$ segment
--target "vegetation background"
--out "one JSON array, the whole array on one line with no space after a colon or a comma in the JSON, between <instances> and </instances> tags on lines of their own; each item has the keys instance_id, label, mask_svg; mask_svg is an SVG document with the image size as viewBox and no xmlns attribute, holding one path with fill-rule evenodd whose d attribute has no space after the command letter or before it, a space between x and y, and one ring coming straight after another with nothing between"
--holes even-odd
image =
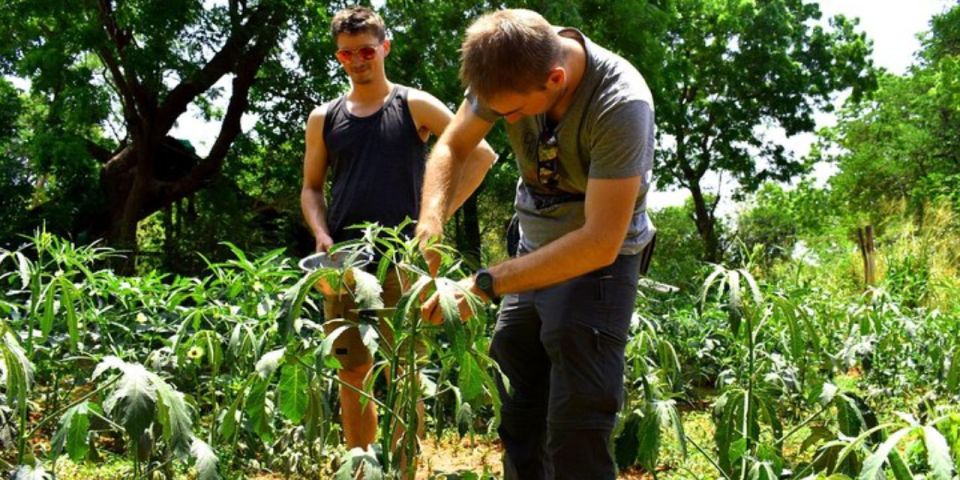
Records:
<instances>
[{"instance_id":1,"label":"vegetation background","mask_svg":"<svg viewBox=\"0 0 960 480\"><path fill-rule=\"evenodd\" d=\"M460 34L473 17L496 7L532 7L556 24L573 26L635 64L651 85L657 104L656 186L689 191L688 203L650 212L659 232L654 264L642 289L628 352L628 400L612 448L625 475L683 478L955 478L960 452L960 323L960 192L960 2L931 18L912 66L900 74L873 65L873 43L852 18L824 18L818 3L799 0L727 0L391 1L377 4L395 40L387 68L391 80L425 89L455 107L463 93L456 76ZM387 442L363 453L338 450L334 370L310 289L319 274L342 280L344 271L302 275L294 266L314 245L298 211L304 122L311 108L345 91L348 82L336 66L328 20L348 2L147 0L110 1L6 0L0 14L0 168L0 306L3 394L0 398L0 459L15 478L41 478L51 473L71 478L305 476L400 474ZM428 427L439 457L459 455L457 436L495 449L494 365L485 356L493 310L470 323L431 330L414 322L400 333L429 348L380 349L377 375L395 380L370 384L389 412L382 437L413 416L416 390L428 397ZM502 158L448 226L447 279L505 257L504 231L511 214L517 170L500 126L489 139ZM369 227L365 244L392 259L379 267L405 269L421 288L450 289L450 282L423 280L415 249L388 229ZM420 476L473 479L496 474L497 466L464 464L432 470L428 461ZM172 133L192 115L216 126L205 145L194 145ZM810 154L797 157L772 130L817 136ZM411 296L391 321L407 326L418 300ZM874 255L862 254L857 232L871 226ZM837 115L836 126L817 129L816 116L825 111ZM819 164L835 171L825 182L815 176ZM358 286L376 292L376 278L360 278ZM726 216L720 206L734 202L737 210ZM394 365L417 365L404 376Z\"/></svg>"}]
</instances>

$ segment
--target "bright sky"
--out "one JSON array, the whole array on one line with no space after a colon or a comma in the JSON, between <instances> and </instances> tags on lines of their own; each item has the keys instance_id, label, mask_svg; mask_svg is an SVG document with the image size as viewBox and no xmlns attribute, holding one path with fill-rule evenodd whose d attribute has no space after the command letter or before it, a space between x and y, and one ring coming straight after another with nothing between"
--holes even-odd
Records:
<instances>
[{"instance_id":1,"label":"bright sky","mask_svg":"<svg viewBox=\"0 0 960 480\"><path fill-rule=\"evenodd\" d=\"M895 74L903 74L914 61L914 54L921 48L917 35L929 29L929 20L936 14L941 13L957 0L824 0L819 3L825 19L838 15L860 19L859 27L873 43L873 63ZM815 140L815 134L803 134L787 139L783 133L771 130L767 134L770 139L782 142L798 156L805 156ZM682 204L689 195L685 190L664 192L652 191L648 204L654 209L666 206ZM817 116L818 128L835 124L835 116L821 113ZM816 167L815 176L822 181L829 177L832 172L830 165ZM720 214L730 214L737 206L729 201L721 203L718 209ZM704 185L716 190L717 177L704 178ZM728 199L730 184L723 187L724 197Z\"/></svg>"},{"instance_id":2,"label":"bright sky","mask_svg":"<svg viewBox=\"0 0 960 480\"><path fill-rule=\"evenodd\" d=\"M825 18L841 14L851 18L856 17L860 19L860 27L873 42L874 63L896 74L904 74L914 60L914 55L920 47L917 35L928 29L930 17L946 10L955 0L823 0L820 5ZM181 117L171 134L176 137L189 139L197 148L199 154L205 154L213 144L217 130L217 125L208 125L191 115L192 111ZM806 155L815 138L814 134L803 134L788 139L780 132L771 130L767 134L771 140L782 142L798 156ZM649 205L654 209L665 206L682 204L688 195L686 191L673 191L661 192L653 190L650 194ZM817 117L819 126L827 126L836 122L832 115L821 114ZM737 205L722 201L719 214L728 214L735 210ZM816 176L823 181L832 172L826 165L817 169ZM255 118L245 117L243 123L245 132L254 125ZM704 186L716 185L716 177L704 179ZM229 82L225 80L220 83L229 91ZM724 186L724 197L729 198L728 192L729 186Z\"/></svg>"}]
</instances>

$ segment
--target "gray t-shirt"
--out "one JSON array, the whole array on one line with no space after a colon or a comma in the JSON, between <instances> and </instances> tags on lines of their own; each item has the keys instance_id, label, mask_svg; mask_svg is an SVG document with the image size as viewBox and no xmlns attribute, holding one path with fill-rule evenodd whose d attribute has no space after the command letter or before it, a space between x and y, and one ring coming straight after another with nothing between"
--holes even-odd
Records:
<instances>
[{"instance_id":1,"label":"gray t-shirt","mask_svg":"<svg viewBox=\"0 0 960 480\"><path fill-rule=\"evenodd\" d=\"M642 176L641 188L635 203L634 214L620 253L627 255L639 253L652 237L655 230L646 212L646 194L650 186L654 149L654 112L652 95L643 77L629 62L592 42L578 30L567 28L558 31L562 35L582 40L586 51L586 69L569 107L555 128L559 150L559 183L554 190L540 184L537 173L538 142L545 125L545 116L525 117L505 127L522 176L518 183L515 205L520 221L520 249L530 252L584 225L584 199L588 178L609 179ZM499 116L468 92L467 97L477 115L493 123Z\"/></svg>"}]
</instances>

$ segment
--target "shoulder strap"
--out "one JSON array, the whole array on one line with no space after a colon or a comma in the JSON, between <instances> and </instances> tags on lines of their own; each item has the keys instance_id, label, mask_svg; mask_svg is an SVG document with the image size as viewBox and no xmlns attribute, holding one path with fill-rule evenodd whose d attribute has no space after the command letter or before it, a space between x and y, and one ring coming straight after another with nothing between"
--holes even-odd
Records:
<instances>
[{"instance_id":1,"label":"shoulder strap","mask_svg":"<svg viewBox=\"0 0 960 480\"><path fill-rule=\"evenodd\" d=\"M341 108L343 108L343 104L345 100L345 95L343 95L327 104L327 109L324 116L325 116L323 131L324 140L326 141L326 138L333 126L334 120L338 115Z\"/></svg>"}]
</instances>

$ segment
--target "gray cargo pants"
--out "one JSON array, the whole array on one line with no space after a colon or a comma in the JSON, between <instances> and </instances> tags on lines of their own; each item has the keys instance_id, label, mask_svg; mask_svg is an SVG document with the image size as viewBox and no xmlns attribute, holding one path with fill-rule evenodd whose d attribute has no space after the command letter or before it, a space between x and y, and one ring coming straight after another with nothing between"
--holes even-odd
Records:
<instances>
[{"instance_id":1,"label":"gray cargo pants","mask_svg":"<svg viewBox=\"0 0 960 480\"><path fill-rule=\"evenodd\" d=\"M608 449L608 442L623 400L624 351L636 297L641 255L618 256L613 264L548 288L504 297L491 345L491 354L509 380L509 390L501 381L502 417L499 433L505 447L504 471L506 480L551 480L555 479L610 480L615 479L615 465Z\"/></svg>"}]
</instances>

